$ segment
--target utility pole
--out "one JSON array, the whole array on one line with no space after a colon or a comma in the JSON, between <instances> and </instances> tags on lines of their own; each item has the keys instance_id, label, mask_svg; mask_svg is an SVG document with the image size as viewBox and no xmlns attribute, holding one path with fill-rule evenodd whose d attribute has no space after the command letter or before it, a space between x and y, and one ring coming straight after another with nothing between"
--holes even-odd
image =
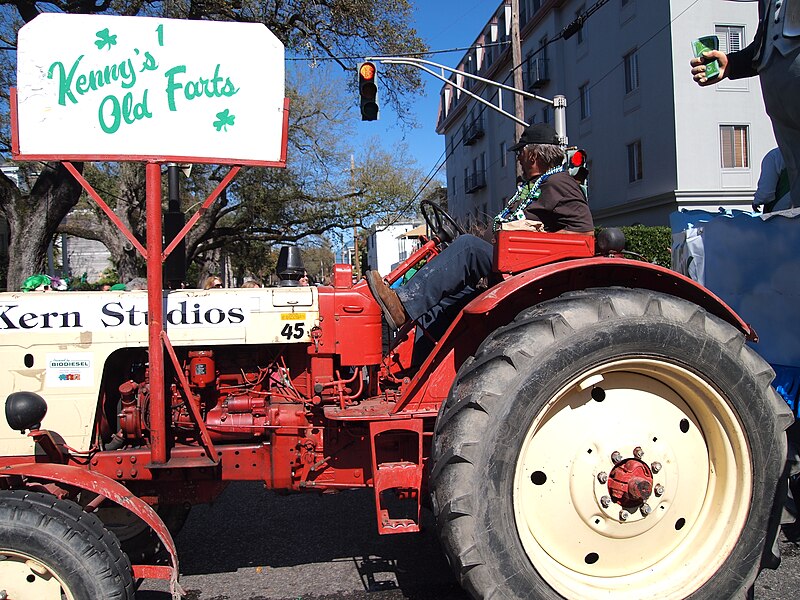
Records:
<instances>
[{"instance_id":1,"label":"utility pole","mask_svg":"<svg viewBox=\"0 0 800 600\"><path fill-rule=\"evenodd\" d=\"M353 231L354 263L354 273L356 277L356 281L360 279L360 267L358 251L357 228L357 222L354 216ZM354 192L355 190L355 170L354 155L351 154L351 187Z\"/></svg>"},{"instance_id":2,"label":"utility pole","mask_svg":"<svg viewBox=\"0 0 800 600\"><path fill-rule=\"evenodd\" d=\"M519 0L511 0L511 37L512 55L513 85L518 90L523 90L522 59L521 54L520 21ZM521 94L516 93L514 96L515 116L519 119L515 122L515 143L521 136L524 128L520 121L525 121L524 106L524 99ZM516 162L516 173L518 177L522 175L520 164Z\"/></svg>"},{"instance_id":3,"label":"utility pole","mask_svg":"<svg viewBox=\"0 0 800 600\"><path fill-rule=\"evenodd\" d=\"M512 0L511 32L513 81L514 87L518 90L523 90L523 81L520 30L519 0ZM524 106L524 98L519 94L514 94L515 105L515 116L521 121L525 121ZM519 122L515 122L515 128L516 140L520 137L524 128Z\"/></svg>"}]
</instances>

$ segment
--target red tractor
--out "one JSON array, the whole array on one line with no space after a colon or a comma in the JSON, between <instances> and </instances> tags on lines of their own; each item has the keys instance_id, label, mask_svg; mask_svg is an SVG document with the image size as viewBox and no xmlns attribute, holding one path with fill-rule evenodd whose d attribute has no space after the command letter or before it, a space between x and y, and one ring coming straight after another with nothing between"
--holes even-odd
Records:
<instances>
[{"instance_id":1,"label":"red tractor","mask_svg":"<svg viewBox=\"0 0 800 600\"><path fill-rule=\"evenodd\" d=\"M411 322L382 350L382 313L363 280L353 284L350 265L337 265L331 286L129 292L0 294L2 389L8 426L0 426L0 593L6 598L133 598L136 578L169 578L176 598L178 563L170 531L178 530L191 504L211 501L230 481L259 480L269 488L298 492L373 487L378 530L386 534L418 531L421 508L430 502L445 552L461 584L474 598L744 598L762 567L776 566L773 551L785 489L786 429L793 415L772 389L772 369L745 343L755 333L718 298L689 279L661 267L621 257L587 235L500 231L495 244L494 271L489 287L462 308L438 339ZM391 284L422 260L435 261L439 249L458 232L445 213L427 209L432 236L386 279ZM163 306L162 347L147 347L157 309ZM160 547L171 557L168 566L148 561Z\"/></svg>"},{"instance_id":2,"label":"red tractor","mask_svg":"<svg viewBox=\"0 0 800 600\"><path fill-rule=\"evenodd\" d=\"M473 598L691 599L745 598L762 568L778 564L773 552L786 490L786 433L793 414L770 386L774 372L747 344L756 334L716 296L689 279L667 269L620 256L620 247L594 235L498 231L489 286L453 312L444 332L426 323L408 323L385 349L382 313L365 280L353 283L351 266L337 264L330 287L296 286L303 266L285 259L286 285L268 288L163 291L162 263L243 165L286 166L288 113L283 87L283 46L262 25L46 13L20 32L19 89L11 94L12 153L18 160L60 160L147 261L147 291L0 293L0 392L6 420L0 423L0 600L121 600L133 598L137 579L168 579L174 599L181 596L174 538L192 504L212 501L231 481L262 481L268 488L294 492L373 488L378 531L384 534L418 532L422 507L431 506L445 552L461 584ZM146 163L146 245L130 233L70 161L135 160ZM161 165L188 161L233 165L231 171L165 249L162 234ZM426 205L431 237L386 279L392 284L453 240L459 229L443 210ZM553 102L561 133L566 100Z\"/></svg>"}]
</instances>

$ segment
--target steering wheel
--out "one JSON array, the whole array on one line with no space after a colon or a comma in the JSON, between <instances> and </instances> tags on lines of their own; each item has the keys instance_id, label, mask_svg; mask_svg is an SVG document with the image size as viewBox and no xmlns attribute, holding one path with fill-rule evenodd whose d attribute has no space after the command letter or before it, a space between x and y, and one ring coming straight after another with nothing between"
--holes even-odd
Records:
<instances>
[{"instance_id":1,"label":"steering wheel","mask_svg":"<svg viewBox=\"0 0 800 600\"><path fill-rule=\"evenodd\" d=\"M443 243L450 243L458 236L466 232L441 206L429 200L423 200L420 204L420 210L427 225L435 236Z\"/></svg>"}]
</instances>

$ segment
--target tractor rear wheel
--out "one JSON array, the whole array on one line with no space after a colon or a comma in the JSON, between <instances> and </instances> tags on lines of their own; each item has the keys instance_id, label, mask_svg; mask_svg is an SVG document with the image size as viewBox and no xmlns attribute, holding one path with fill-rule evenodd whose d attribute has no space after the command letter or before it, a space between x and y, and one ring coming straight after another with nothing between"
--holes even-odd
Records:
<instances>
[{"instance_id":1,"label":"tractor rear wheel","mask_svg":"<svg viewBox=\"0 0 800 600\"><path fill-rule=\"evenodd\" d=\"M609 288L570 293L522 312L511 324L495 332L461 368L450 395L437 420L431 480L433 506L443 546L462 586L475 598L600 599L746 598L761 568L777 566L772 552L786 489L786 429L793 419L788 407L769 386L774 375L769 365L745 345L742 333L693 304L668 295L639 290Z\"/></svg>"},{"instance_id":2,"label":"tractor rear wheel","mask_svg":"<svg viewBox=\"0 0 800 600\"><path fill-rule=\"evenodd\" d=\"M133 600L134 590L130 563L121 550L117 541L94 515L85 512L76 504L50 495L19 490L0 490L0 592L5 592L4 597L19 599L54 600Z\"/></svg>"}]
</instances>

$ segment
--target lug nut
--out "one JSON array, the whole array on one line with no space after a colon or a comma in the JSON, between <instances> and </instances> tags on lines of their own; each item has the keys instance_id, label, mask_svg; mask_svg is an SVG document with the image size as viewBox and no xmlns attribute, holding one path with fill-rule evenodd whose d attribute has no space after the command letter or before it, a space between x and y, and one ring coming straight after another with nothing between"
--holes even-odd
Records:
<instances>
[{"instance_id":1,"label":"lug nut","mask_svg":"<svg viewBox=\"0 0 800 600\"><path fill-rule=\"evenodd\" d=\"M607 482L608 478L608 474L605 472L601 472L597 474L597 479L599 483L604 484Z\"/></svg>"},{"instance_id":2,"label":"lug nut","mask_svg":"<svg viewBox=\"0 0 800 600\"><path fill-rule=\"evenodd\" d=\"M651 508L648 503L644 503L640 508L640 513L641 513L643 517L647 517L651 512Z\"/></svg>"},{"instance_id":3,"label":"lug nut","mask_svg":"<svg viewBox=\"0 0 800 600\"><path fill-rule=\"evenodd\" d=\"M602 496L600 500L600 502L603 507L603 508L607 508L611 505L612 501L612 499L608 496Z\"/></svg>"},{"instance_id":4,"label":"lug nut","mask_svg":"<svg viewBox=\"0 0 800 600\"><path fill-rule=\"evenodd\" d=\"M651 465L651 469L653 473L658 473L662 468L662 466L660 462L653 462Z\"/></svg>"},{"instance_id":5,"label":"lug nut","mask_svg":"<svg viewBox=\"0 0 800 600\"><path fill-rule=\"evenodd\" d=\"M622 521L626 521L629 517L630 515L627 510L623 509L620 511L619 518Z\"/></svg>"},{"instance_id":6,"label":"lug nut","mask_svg":"<svg viewBox=\"0 0 800 600\"><path fill-rule=\"evenodd\" d=\"M633 453L634 457L638 459L641 459L644 454L644 452L642 448L638 446L634 448Z\"/></svg>"},{"instance_id":7,"label":"lug nut","mask_svg":"<svg viewBox=\"0 0 800 600\"><path fill-rule=\"evenodd\" d=\"M654 488L654 492L657 497L659 497L663 495L664 491L664 487L660 484L656 484Z\"/></svg>"},{"instance_id":8,"label":"lug nut","mask_svg":"<svg viewBox=\"0 0 800 600\"><path fill-rule=\"evenodd\" d=\"M617 464L623 460L621 453L617 451L614 451L611 456L611 458L612 462L616 465Z\"/></svg>"}]
</instances>

